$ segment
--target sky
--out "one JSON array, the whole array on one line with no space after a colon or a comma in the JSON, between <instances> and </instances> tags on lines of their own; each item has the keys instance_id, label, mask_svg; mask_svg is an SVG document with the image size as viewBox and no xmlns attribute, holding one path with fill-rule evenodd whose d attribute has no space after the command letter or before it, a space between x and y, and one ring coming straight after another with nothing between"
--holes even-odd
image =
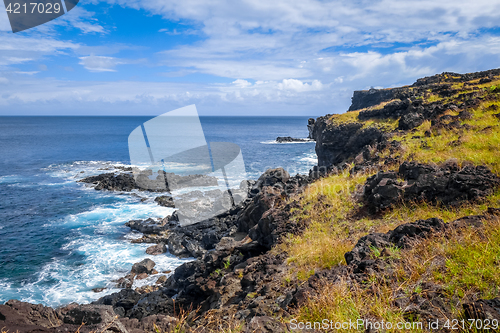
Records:
<instances>
[{"instance_id":1,"label":"sky","mask_svg":"<svg viewBox=\"0 0 500 333\"><path fill-rule=\"evenodd\" d=\"M195 103L200 115L269 116L318 116L330 113L342 113L348 109L353 91L372 88L385 88L411 84L418 78L445 72L466 73L500 67L500 1L426 0L411 1L397 0L165 0L82 0L72 11L43 25L18 33L12 33L4 6L0 5L0 115L157 115Z\"/></svg>"}]
</instances>

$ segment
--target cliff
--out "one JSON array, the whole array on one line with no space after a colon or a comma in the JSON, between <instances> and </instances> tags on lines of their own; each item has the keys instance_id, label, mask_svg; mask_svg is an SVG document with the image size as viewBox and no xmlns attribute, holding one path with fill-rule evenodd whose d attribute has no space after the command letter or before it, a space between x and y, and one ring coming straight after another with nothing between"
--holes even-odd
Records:
<instances>
[{"instance_id":1,"label":"cliff","mask_svg":"<svg viewBox=\"0 0 500 333\"><path fill-rule=\"evenodd\" d=\"M418 79L413 85L397 88L360 90L362 91L354 91L351 105L348 111L354 111L375 106L394 99L398 99L415 98L424 95L428 89L436 90L443 88L442 84L449 84L470 82L476 80L482 80L482 83L488 83L500 74L500 69L493 69L493 70L464 74L446 72L436 75Z\"/></svg>"}]
</instances>

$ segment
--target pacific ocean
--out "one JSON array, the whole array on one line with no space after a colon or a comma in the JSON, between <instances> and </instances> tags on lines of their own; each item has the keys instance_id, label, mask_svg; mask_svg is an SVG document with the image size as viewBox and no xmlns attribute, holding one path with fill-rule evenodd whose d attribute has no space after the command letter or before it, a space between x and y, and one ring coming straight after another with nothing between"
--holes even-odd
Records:
<instances>
[{"instance_id":1,"label":"pacific ocean","mask_svg":"<svg viewBox=\"0 0 500 333\"><path fill-rule=\"evenodd\" d=\"M152 117L0 117L0 252L0 303L13 299L54 306L75 302L86 303L118 290L111 281L126 274L134 263L148 257L145 252L147 245L131 243L132 239L140 236L123 225L129 220L153 217L164 217L172 213L173 209L158 206L153 200L154 194L140 193L149 200L142 202L137 193L119 193L95 190L76 181L88 176L108 172L120 172L119 168L130 164L127 142L130 132ZM313 142L277 144L274 139L279 136L307 138L307 117L200 117L206 139L210 142L230 142L238 144L242 151L248 177L255 179L268 168L283 167L292 174L305 173L317 162ZM172 270L186 260L168 254L154 257L158 271ZM95 293L92 288L107 288L101 292ZM152 283L146 279L141 284Z\"/></svg>"}]
</instances>

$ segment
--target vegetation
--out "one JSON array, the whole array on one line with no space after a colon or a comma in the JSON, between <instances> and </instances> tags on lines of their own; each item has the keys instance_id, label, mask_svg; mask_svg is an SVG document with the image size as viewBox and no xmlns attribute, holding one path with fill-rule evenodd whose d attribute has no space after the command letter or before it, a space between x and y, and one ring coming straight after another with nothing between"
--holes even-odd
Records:
<instances>
[{"instance_id":1,"label":"vegetation","mask_svg":"<svg viewBox=\"0 0 500 333\"><path fill-rule=\"evenodd\" d=\"M374 318L392 322L411 321L418 318L406 318L394 302L400 293L410 295L423 292L422 285L426 282L432 282L443 289L456 319L461 315L461 303L482 298L492 298L500 296L500 276L497 271L500 264L500 220L494 219L485 222L484 229L471 228L440 235L420 241L418 245L409 249L389 248L392 269L392 276L373 276L364 284L352 281L327 282L320 293L312 296L294 313L299 321L320 321L325 318L336 322L355 321L360 318ZM307 220L308 226L302 235L289 236L278 249L289 254L288 262L300 281L310 276L311 272L345 265L344 254L351 250L360 237L372 232L386 232L401 224L434 217L450 222L464 216L483 214L488 207L498 207L500 203L500 189L480 203L466 203L457 207L434 205L425 202L401 204L376 216L364 215L356 197L361 196L360 188L367 178L376 172L351 175L346 171L325 177L309 186L300 196L301 208L295 210L294 219ZM436 131L428 120L412 131L396 131L398 119L366 120L363 127L377 126L393 132L393 140L399 141L403 146L398 161L416 161L426 163L440 163L454 159L462 166L469 162L475 165L487 165L495 174L500 174L500 129L498 115L500 108L500 80L496 79L487 84L479 84L479 80L453 84L453 89L461 90L452 96L445 98L431 92L419 97L426 103L441 101L448 103L460 98L464 94L476 91L483 97L479 105L469 108L472 117L460 121L461 125L466 125L467 131L446 127ZM358 116L361 110L331 117L332 125L359 122ZM381 256L380 250L373 248L372 255L376 258ZM457 116L458 112L449 109L444 115ZM383 152L382 156L388 156L390 152ZM379 105L371 109L381 108L385 105ZM390 168L398 169L397 163Z\"/></svg>"}]
</instances>

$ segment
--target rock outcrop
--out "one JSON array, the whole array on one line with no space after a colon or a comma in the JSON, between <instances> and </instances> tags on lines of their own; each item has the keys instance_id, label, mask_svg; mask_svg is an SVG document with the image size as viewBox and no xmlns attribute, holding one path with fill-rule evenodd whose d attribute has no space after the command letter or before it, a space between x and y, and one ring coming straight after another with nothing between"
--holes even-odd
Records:
<instances>
[{"instance_id":1,"label":"rock outcrop","mask_svg":"<svg viewBox=\"0 0 500 333\"><path fill-rule=\"evenodd\" d=\"M308 136L309 139L313 139L314 141L315 136L314 129L315 119L313 118L309 118L308 121L307 128L309 133Z\"/></svg>"},{"instance_id":2,"label":"rock outcrop","mask_svg":"<svg viewBox=\"0 0 500 333\"><path fill-rule=\"evenodd\" d=\"M285 143L302 142L308 142L312 141L311 139L293 138L289 136L285 137L278 137L276 138L276 142L281 143Z\"/></svg>"},{"instance_id":3,"label":"rock outcrop","mask_svg":"<svg viewBox=\"0 0 500 333\"><path fill-rule=\"evenodd\" d=\"M363 128L363 124L356 122L337 125L332 124L329 115L323 117L319 117L316 121L314 130L316 143L315 150L318 157L318 167L328 167L338 165L346 162L355 157L362 152L365 147L386 141L389 137L380 130L374 127Z\"/></svg>"},{"instance_id":4,"label":"rock outcrop","mask_svg":"<svg viewBox=\"0 0 500 333\"><path fill-rule=\"evenodd\" d=\"M433 203L439 202L448 205L457 205L465 201L471 201L478 200L492 193L500 184L500 178L491 172L487 167L468 165L461 167L455 162L446 163L441 166L424 164L413 162L404 162L397 171L379 172L367 179L364 190L364 197L367 207L374 213L392 206L397 203L423 200Z\"/></svg>"},{"instance_id":5,"label":"rock outcrop","mask_svg":"<svg viewBox=\"0 0 500 333\"><path fill-rule=\"evenodd\" d=\"M170 188L180 188L184 186L218 186L217 178L204 175L193 175L181 176L173 173L169 173L159 170L155 180L151 180L152 175L152 171L148 169L138 176L139 184L131 173L121 173L117 175L113 173L108 173L87 177L78 181L81 182L95 185L94 189L98 190L121 191L129 192L135 189L140 190L146 190L156 192L166 192L170 191ZM143 186L145 183L152 185L147 187ZM161 199L158 200L168 202Z\"/></svg>"}]
</instances>

